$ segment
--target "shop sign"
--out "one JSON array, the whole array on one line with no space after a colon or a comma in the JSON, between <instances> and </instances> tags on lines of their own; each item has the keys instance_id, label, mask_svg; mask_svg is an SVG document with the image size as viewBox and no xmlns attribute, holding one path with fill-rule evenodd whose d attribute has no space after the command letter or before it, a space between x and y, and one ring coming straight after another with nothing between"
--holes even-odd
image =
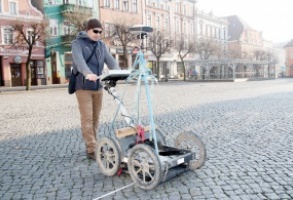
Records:
<instances>
[{"instance_id":1,"label":"shop sign","mask_svg":"<svg viewBox=\"0 0 293 200\"><path fill-rule=\"evenodd\" d=\"M114 40L113 42L114 46L122 46L122 45L121 41L117 40Z\"/></svg>"},{"instance_id":2,"label":"shop sign","mask_svg":"<svg viewBox=\"0 0 293 200\"><path fill-rule=\"evenodd\" d=\"M123 54L123 49L116 49L116 53L119 54ZM133 52L131 50L127 50L127 54L131 54Z\"/></svg>"},{"instance_id":3,"label":"shop sign","mask_svg":"<svg viewBox=\"0 0 293 200\"><path fill-rule=\"evenodd\" d=\"M22 59L21 56L17 55L14 57L14 61L17 65L18 64L22 63Z\"/></svg>"},{"instance_id":4,"label":"shop sign","mask_svg":"<svg viewBox=\"0 0 293 200\"><path fill-rule=\"evenodd\" d=\"M3 53L23 53L24 51L20 49L8 48L0 47L0 52Z\"/></svg>"}]
</instances>

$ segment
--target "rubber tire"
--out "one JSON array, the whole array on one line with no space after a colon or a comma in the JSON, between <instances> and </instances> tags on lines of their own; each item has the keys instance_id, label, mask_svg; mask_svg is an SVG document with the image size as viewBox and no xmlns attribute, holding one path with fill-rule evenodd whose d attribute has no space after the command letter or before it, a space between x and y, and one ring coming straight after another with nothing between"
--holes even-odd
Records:
<instances>
[{"instance_id":1,"label":"rubber tire","mask_svg":"<svg viewBox=\"0 0 293 200\"><path fill-rule=\"evenodd\" d=\"M195 156L199 156L199 158L194 157L194 159L190 161L189 165L189 169L194 170L201 168L204 164L206 159L206 149L204 144L200 138L195 133L191 132L184 132L180 134L179 134L175 142L175 147L179 149L189 150L193 152L195 152Z\"/></svg>"},{"instance_id":2,"label":"rubber tire","mask_svg":"<svg viewBox=\"0 0 293 200\"><path fill-rule=\"evenodd\" d=\"M98 140L96 151L96 160L99 167L99 168L104 175L109 176L113 176L117 174L121 161L121 154L118 147L116 143L112 138L108 137L104 137ZM112 158L111 160L109 159L106 160L107 165L105 164L103 156L103 155L108 154L107 156L109 157L109 154ZM108 146L108 150L102 153L104 147ZM111 163L111 167L110 165Z\"/></svg>"},{"instance_id":3,"label":"rubber tire","mask_svg":"<svg viewBox=\"0 0 293 200\"><path fill-rule=\"evenodd\" d=\"M150 190L154 188L160 183L161 179L161 164L158 156L154 150L154 149L147 145L143 144L137 144L129 151L128 164L128 168L130 175L132 179L137 185L140 188L144 190ZM149 166L145 168L148 171L141 171L144 169L140 167L143 166L143 160L140 160L140 161L136 159L137 155L142 155L140 154L144 154L147 156L148 160L152 162L153 166L151 170L150 170ZM145 176L145 178L141 175L145 174L143 175L150 175L151 173L152 177L151 180L147 180L148 177ZM139 168L138 170L136 169Z\"/></svg>"}]
</instances>

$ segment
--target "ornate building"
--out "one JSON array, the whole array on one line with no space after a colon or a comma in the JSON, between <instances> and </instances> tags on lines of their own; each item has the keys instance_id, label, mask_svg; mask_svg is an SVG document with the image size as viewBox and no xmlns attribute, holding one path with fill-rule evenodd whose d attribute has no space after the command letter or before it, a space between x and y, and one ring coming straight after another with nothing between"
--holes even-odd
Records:
<instances>
[{"instance_id":1,"label":"ornate building","mask_svg":"<svg viewBox=\"0 0 293 200\"><path fill-rule=\"evenodd\" d=\"M26 45L14 45L14 32L11 25L18 20L26 20L28 21L33 20L37 20L41 21L43 19L43 15L40 11L33 7L30 0L14 1L4 0L0 0L0 66L0 86L5 86L9 87L14 86L21 86L25 85L26 77L26 64L28 52ZM37 85L46 84L45 74L44 55L44 46L38 42L34 47L32 55L31 68L31 74L32 80L31 85ZM26 32L30 31L28 26Z\"/></svg>"},{"instance_id":2,"label":"ornate building","mask_svg":"<svg viewBox=\"0 0 293 200\"><path fill-rule=\"evenodd\" d=\"M243 20L239 17L235 15L229 16L227 18L229 24L228 29L228 51L227 55L229 59L234 59L234 64L231 68L233 71L233 73L236 78L255 77L259 78L260 77L266 78L271 77L275 77L275 67L274 65L275 61L272 43L267 41L262 37L262 32L258 31L250 26Z\"/></svg>"}]
</instances>

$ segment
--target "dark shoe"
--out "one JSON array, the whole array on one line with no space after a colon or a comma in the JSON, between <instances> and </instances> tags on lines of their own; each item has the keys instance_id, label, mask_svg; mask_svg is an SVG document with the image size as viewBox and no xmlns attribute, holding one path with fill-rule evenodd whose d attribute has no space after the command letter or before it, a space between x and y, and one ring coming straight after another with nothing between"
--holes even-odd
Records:
<instances>
[{"instance_id":1,"label":"dark shoe","mask_svg":"<svg viewBox=\"0 0 293 200\"><path fill-rule=\"evenodd\" d=\"M91 152L93 153L86 153L86 157L89 159L96 160L95 152Z\"/></svg>"}]
</instances>

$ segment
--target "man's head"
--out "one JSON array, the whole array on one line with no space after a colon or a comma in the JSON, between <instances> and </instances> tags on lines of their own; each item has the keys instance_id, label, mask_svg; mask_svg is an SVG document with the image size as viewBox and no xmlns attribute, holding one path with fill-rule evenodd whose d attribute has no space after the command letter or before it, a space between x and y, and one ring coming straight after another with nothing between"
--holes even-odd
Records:
<instances>
[{"instance_id":1,"label":"man's head","mask_svg":"<svg viewBox=\"0 0 293 200\"><path fill-rule=\"evenodd\" d=\"M94 41L97 41L100 37L103 30L101 22L98 20L93 18L88 20L85 27L86 29L87 34L90 39Z\"/></svg>"}]
</instances>

